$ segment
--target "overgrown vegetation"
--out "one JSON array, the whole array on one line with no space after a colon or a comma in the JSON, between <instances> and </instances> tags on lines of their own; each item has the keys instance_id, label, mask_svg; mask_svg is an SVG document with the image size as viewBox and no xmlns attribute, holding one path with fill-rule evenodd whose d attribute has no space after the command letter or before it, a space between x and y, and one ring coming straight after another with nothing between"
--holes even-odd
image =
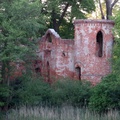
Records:
<instances>
[{"instance_id":1,"label":"overgrown vegetation","mask_svg":"<svg viewBox=\"0 0 120 120\"><path fill-rule=\"evenodd\" d=\"M114 33L114 39L115 37L113 52L113 58L111 59L112 65L112 74L111 74L104 78L102 80L99 84L92 88L91 90L92 96L91 94L89 105L91 109L92 107L92 110L96 110L100 112L107 111L109 111L109 109L116 109L120 110L120 17L119 12L113 19L115 22L114 31L113 29Z\"/></svg>"},{"instance_id":2,"label":"overgrown vegetation","mask_svg":"<svg viewBox=\"0 0 120 120\"><path fill-rule=\"evenodd\" d=\"M111 110L107 113L101 114L101 115L94 111L93 112L88 110L87 108L81 108L69 106L63 106L59 108L58 107L52 108L54 107L28 107L24 106L19 109L16 109L9 111L4 119L13 120L17 120L15 119L20 120L118 120L120 119L120 115L119 111L113 110Z\"/></svg>"},{"instance_id":3,"label":"overgrown vegetation","mask_svg":"<svg viewBox=\"0 0 120 120\"><path fill-rule=\"evenodd\" d=\"M26 119L25 116L29 117L28 114L32 115L29 120L34 116L29 110L36 115L36 111L42 111L45 116L46 110L51 116L50 120L53 117L55 119L73 119L73 117L79 120L81 117L82 109L85 114L82 113L83 119L101 119L107 120L112 114L114 120L120 119L120 116L117 111L109 113L112 109L116 110L120 110L120 73L120 24L120 17L119 13L114 17L115 23L114 34L115 38L115 42L114 46L112 63L113 67L113 73L104 78L103 78L102 82L95 86L91 86L90 82L84 81L76 81L68 79L63 79L51 84L44 82L42 78L38 77L34 77L31 73L31 67L29 63L36 58L35 54L36 42L37 38L40 37L47 25L48 26L53 27L57 31L65 38L69 37L73 37L73 33L72 20L75 16L81 18L85 18L85 12L89 13L95 9L94 2L93 0L80 1L76 3L74 1L68 0L65 1L61 0L58 1L52 0L51 1L42 3L38 0L4 0L0 2L0 111L4 110L8 110L11 108L20 107L21 105L25 105L30 107L30 109L25 108L25 114L21 116L21 109L24 110L24 108L8 113L9 120L14 120L12 114L15 113L19 119ZM10 79L16 70L15 66L22 62L25 63L27 62L26 70L22 76L15 79L16 80ZM87 111L89 109L84 110L84 106L94 111L101 112L109 112L103 118L96 113L95 114ZM62 106L68 106L69 104L72 108L67 107L59 108ZM41 106L41 108L31 107L32 106ZM40 117L39 116L35 116L34 120ZM47 119L44 115L42 120ZM71 7L71 11L67 10ZM13 62L16 65L12 65ZM45 23L46 19L48 22ZM52 114L50 112L52 109Z\"/></svg>"},{"instance_id":4,"label":"overgrown vegetation","mask_svg":"<svg viewBox=\"0 0 120 120\"><path fill-rule=\"evenodd\" d=\"M14 94L10 87L10 81L14 79L14 75L16 71L16 66L18 66L22 63L26 63L32 62L32 60L36 58L36 55L34 54L36 49L35 43L40 34L39 31L43 31L45 27L44 20L44 18L40 12L42 7L40 2L39 1L39 0L34 1L24 0L3 0L5 1L0 1L0 87L0 107L4 107L6 110L11 100L12 93L13 94Z\"/></svg>"},{"instance_id":5,"label":"overgrown vegetation","mask_svg":"<svg viewBox=\"0 0 120 120\"><path fill-rule=\"evenodd\" d=\"M87 106L89 100L90 94L90 90L91 84L88 82L84 82L76 81L68 79L64 79L57 81L57 82L50 85L49 83L44 82L42 78L36 79L25 75L25 76L19 78L12 82L11 86L10 86L13 91L11 92L13 93L11 96L11 102L9 103L9 107L24 105L33 106L45 105L52 106L70 105L75 106L80 106L82 107L86 105Z\"/></svg>"},{"instance_id":6,"label":"overgrown vegetation","mask_svg":"<svg viewBox=\"0 0 120 120\"><path fill-rule=\"evenodd\" d=\"M85 81L81 82L82 81L78 81L67 79L63 79L56 82L56 83L52 85L53 90L52 95L51 103L54 105L56 105L56 106L64 104L76 106L86 106L88 103L90 95L90 91L91 85L89 82Z\"/></svg>"},{"instance_id":7,"label":"overgrown vegetation","mask_svg":"<svg viewBox=\"0 0 120 120\"><path fill-rule=\"evenodd\" d=\"M111 75L108 76L102 79L102 81L97 85L92 88L91 91L92 94L90 98L89 107L93 109L91 110L95 110L99 112L108 111L111 109L118 109L119 111L120 107L120 82L117 80L116 75L111 74Z\"/></svg>"}]
</instances>

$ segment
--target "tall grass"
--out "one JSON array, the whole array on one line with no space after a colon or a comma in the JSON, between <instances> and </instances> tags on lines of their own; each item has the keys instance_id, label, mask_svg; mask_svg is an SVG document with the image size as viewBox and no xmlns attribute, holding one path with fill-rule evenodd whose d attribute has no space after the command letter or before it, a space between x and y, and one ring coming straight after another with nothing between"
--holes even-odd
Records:
<instances>
[{"instance_id":1,"label":"tall grass","mask_svg":"<svg viewBox=\"0 0 120 120\"><path fill-rule=\"evenodd\" d=\"M120 115L118 111L114 110L115 111L111 110L108 113L100 115L99 114L95 112L91 112L86 108L75 108L71 106L64 106L60 108L56 107L55 108L45 107L28 107L24 106L19 109L14 109L8 112L5 118L5 120L120 120Z\"/></svg>"}]
</instances>

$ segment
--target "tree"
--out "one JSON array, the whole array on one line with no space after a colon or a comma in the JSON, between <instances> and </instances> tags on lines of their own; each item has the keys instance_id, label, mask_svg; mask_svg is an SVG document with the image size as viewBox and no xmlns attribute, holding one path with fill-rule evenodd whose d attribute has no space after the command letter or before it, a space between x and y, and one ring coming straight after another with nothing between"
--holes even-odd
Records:
<instances>
[{"instance_id":1,"label":"tree","mask_svg":"<svg viewBox=\"0 0 120 120\"><path fill-rule=\"evenodd\" d=\"M10 78L13 73L14 73L12 68L15 67L10 63L16 63L17 65L17 62L24 61L25 63L25 59L28 63L29 57L30 55L35 52L34 42L37 38L39 34L39 31L42 31L45 27L44 18L41 13L41 7L42 7L39 1L40 0L29 1L31 0L3 0L5 1L0 1L0 65L1 69L0 75L1 79L0 84L5 84L8 86L9 86ZM1 91L0 91L1 93L3 92Z\"/></svg>"},{"instance_id":2,"label":"tree","mask_svg":"<svg viewBox=\"0 0 120 120\"><path fill-rule=\"evenodd\" d=\"M119 88L120 84L120 17L119 10L116 15L117 16L112 17L115 22L114 30L113 28L115 42L114 42L112 62L112 74L108 75L109 76L104 77L102 81L92 89L92 94L90 99L90 103L89 104L91 108L100 112L108 110L108 108L111 109L120 109L120 94L119 96L120 90L120 86Z\"/></svg>"},{"instance_id":3,"label":"tree","mask_svg":"<svg viewBox=\"0 0 120 120\"><path fill-rule=\"evenodd\" d=\"M109 19L110 16L112 16L113 9L116 4L118 1L119 0L104 0L104 1L106 5L106 19ZM105 16L103 12L103 8L102 5L101 0L98 0L99 5L101 13L101 18L104 19L105 19Z\"/></svg>"},{"instance_id":4,"label":"tree","mask_svg":"<svg viewBox=\"0 0 120 120\"><path fill-rule=\"evenodd\" d=\"M90 108L92 108L92 110L95 110L99 112L103 112L107 111L106 112L112 109L119 109L120 111L120 86L119 88L120 84L120 81L117 80L117 76L115 74L111 74L107 76L102 79L102 81L91 89L91 95L89 105Z\"/></svg>"},{"instance_id":5,"label":"tree","mask_svg":"<svg viewBox=\"0 0 120 120\"><path fill-rule=\"evenodd\" d=\"M114 30L114 34L115 40L113 52L113 60L112 58L113 62L112 60L113 66L113 73L115 73L116 74L118 79L120 80L120 18L119 11L116 16L114 18L115 23Z\"/></svg>"},{"instance_id":6,"label":"tree","mask_svg":"<svg viewBox=\"0 0 120 120\"><path fill-rule=\"evenodd\" d=\"M55 29L55 31L59 32L60 28L61 25L64 20L68 21L66 22L71 22L73 18L85 18L86 13L88 13L92 12L95 8L94 1L92 0L84 0L86 1L80 0L75 0L77 1L73 0L48 0L42 4L44 4L44 6L42 10L43 13L48 14L49 14L50 21L49 25L54 29Z\"/></svg>"}]
</instances>

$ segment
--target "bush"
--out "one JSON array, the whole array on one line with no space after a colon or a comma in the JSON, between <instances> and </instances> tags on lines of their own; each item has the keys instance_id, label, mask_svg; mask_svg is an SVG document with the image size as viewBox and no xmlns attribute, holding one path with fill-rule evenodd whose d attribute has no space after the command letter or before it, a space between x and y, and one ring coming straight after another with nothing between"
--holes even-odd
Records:
<instances>
[{"instance_id":1,"label":"bush","mask_svg":"<svg viewBox=\"0 0 120 120\"><path fill-rule=\"evenodd\" d=\"M8 105L10 101L7 99L9 98L11 94L11 90L10 87L9 87L5 84L0 84L0 108L1 108Z\"/></svg>"},{"instance_id":2,"label":"bush","mask_svg":"<svg viewBox=\"0 0 120 120\"><path fill-rule=\"evenodd\" d=\"M88 102L90 95L90 83L88 82L83 82L75 80L65 79L61 79L63 80L60 80L55 83L54 83L52 87L54 88L52 94L51 100L52 104L57 105L68 104L76 106L83 106L88 104Z\"/></svg>"},{"instance_id":3,"label":"bush","mask_svg":"<svg viewBox=\"0 0 120 120\"><path fill-rule=\"evenodd\" d=\"M21 77L12 83L11 85L13 89L13 91L12 100L10 104L11 106L28 105L30 106L35 105L47 105L60 106L64 104L67 104L75 106L84 106L88 104L90 95L90 90L91 86L89 82L85 81L81 82L81 81L66 79L59 80L56 82L50 85L49 83L44 82L42 78L36 79L32 79L32 77L26 75Z\"/></svg>"},{"instance_id":4,"label":"bush","mask_svg":"<svg viewBox=\"0 0 120 120\"><path fill-rule=\"evenodd\" d=\"M14 93L13 97L12 102L11 104L19 106L17 105L24 105L22 104L31 105L38 105L42 103L44 104L47 101L49 101L51 92L51 88L49 84L43 81L42 78L36 79L34 79L29 76L23 76L19 78L13 85L14 92L12 93ZM18 83L20 84L15 84Z\"/></svg>"},{"instance_id":5,"label":"bush","mask_svg":"<svg viewBox=\"0 0 120 120\"><path fill-rule=\"evenodd\" d=\"M91 89L91 91L92 95L91 95L89 104L90 108L92 108L94 110L99 111L97 112L108 111L110 109L115 109L113 108L119 109L120 107L120 83L118 79L117 81L116 75L112 74L104 78L103 79L100 83Z\"/></svg>"}]
</instances>

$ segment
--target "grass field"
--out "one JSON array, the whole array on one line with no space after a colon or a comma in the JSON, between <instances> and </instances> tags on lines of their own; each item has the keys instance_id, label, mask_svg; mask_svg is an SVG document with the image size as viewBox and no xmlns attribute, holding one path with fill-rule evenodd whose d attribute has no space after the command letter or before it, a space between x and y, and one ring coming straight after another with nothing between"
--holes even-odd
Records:
<instances>
[{"instance_id":1,"label":"grass field","mask_svg":"<svg viewBox=\"0 0 120 120\"><path fill-rule=\"evenodd\" d=\"M108 113L100 115L95 112L91 112L86 108L75 108L70 106L66 106L59 108L55 107L57 108L43 107L26 107L24 106L19 109L15 109L11 110L8 112L3 120L120 120L120 116L119 112L115 110L116 111L110 110Z\"/></svg>"}]
</instances>

